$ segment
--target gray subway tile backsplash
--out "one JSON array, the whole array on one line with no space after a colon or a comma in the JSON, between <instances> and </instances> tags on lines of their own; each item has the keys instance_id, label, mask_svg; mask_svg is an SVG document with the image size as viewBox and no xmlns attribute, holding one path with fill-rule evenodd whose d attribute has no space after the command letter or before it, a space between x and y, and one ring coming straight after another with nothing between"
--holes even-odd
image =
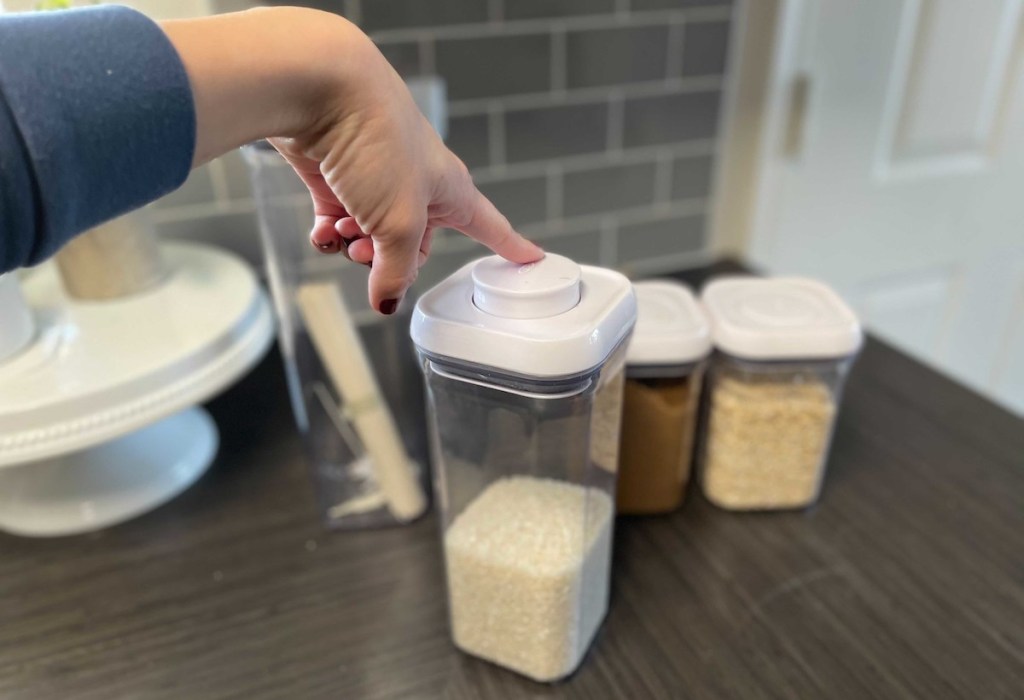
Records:
<instances>
[{"instance_id":1,"label":"gray subway tile backsplash","mask_svg":"<svg viewBox=\"0 0 1024 700\"><path fill-rule=\"evenodd\" d=\"M368 31L402 28L412 28L482 22L487 21L489 0L363 0L361 4L362 18L362 27Z\"/></svg>"},{"instance_id":2,"label":"gray subway tile backsplash","mask_svg":"<svg viewBox=\"0 0 1024 700\"><path fill-rule=\"evenodd\" d=\"M601 258L600 229L591 229L577 232L559 234L537 239L538 244L547 252L566 256L582 264L600 265L602 262Z\"/></svg>"},{"instance_id":3,"label":"gray subway tile backsplash","mask_svg":"<svg viewBox=\"0 0 1024 700\"><path fill-rule=\"evenodd\" d=\"M666 78L668 26L663 24L654 26L628 27L571 32L567 34L566 56L567 60L567 85L569 89L651 81Z\"/></svg>"},{"instance_id":4,"label":"gray subway tile backsplash","mask_svg":"<svg viewBox=\"0 0 1024 700\"><path fill-rule=\"evenodd\" d=\"M710 187L713 163L711 156L691 156L675 158L672 169L671 191L673 200L704 198L710 194Z\"/></svg>"},{"instance_id":5,"label":"gray subway tile backsplash","mask_svg":"<svg viewBox=\"0 0 1024 700\"><path fill-rule=\"evenodd\" d=\"M685 27L682 64L682 75L687 76L722 75L725 70L729 33L729 22L706 22L688 23Z\"/></svg>"},{"instance_id":6,"label":"gray subway tile backsplash","mask_svg":"<svg viewBox=\"0 0 1024 700\"><path fill-rule=\"evenodd\" d=\"M535 109L510 111L505 116L506 160L510 163L551 159L567 156L604 151L607 143L607 132L608 108L605 102L595 104L573 105L560 105Z\"/></svg>"},{"instance_id":7,"label":"gray subway tile backsplash","mask_svg":"<svg viewBox=\"0 0 1024 700\"><path fill-rule=\"evenodd\" d=\"M509 220L513 226L518 227L544 220L547 210L547 178L543 176L530 177L479 183L478 188Z\"/></svg>"},{"instance_id":8,"label":"gray subway tile backsplash","mask_svg":"<svg viewBox=\"0 0 1024 700\"><path fill-rule=\"evenodd\" d=\"M661 146L715 138L721 95L718 89L705 89L675 90L680 78L724 75L729 27L725 0L336 0L298 3L344 14L347 9L378 42L382 52L404 77L436 72L446 79L449 98L454 101L446 143L474 172L483 190L515 225L535 234L546 249L583 261L638 269L661 257L706 249L704 216L677 216L669 203L707 200L710 195L713 156L675 156ZM158 228L167 237L209 241L235 250L262 265L248 168L237 150L194 172L181 190L157 202ZM422 292L465 262L489 252L458 234L438 231L433 255L415 288ZM365 270L339 266L347 293L359 296L355 308L364 308ZM214 9L239 9L242 5L271 4L244 0L215 0ZM290 192L305 192L297 177L283 184ZM302 222L312 216L298 199L302 214ZM199 218L195 213L229 211ZM667 46L674 36L681 44Z\"/></svg>"},{"instance_id":9,"label":"gray subway tile backsplash","mask_svg":"<svg viewBox=\"0 0 1024 700\"><path fill-rule=\"evenodd\" d=\"M551 58L552 42L549 33L443 40L436 43L435 60L438 73L446 79L449 99L455 100L547 91L551 86Z\"/></svg>"},{"instance_id":10,"label":"gray subway tile backsplash","mask_svg":"<svg viewBox=\"0 0 1024 700\"><path fill-rule=\"evenodd\" d=\"M419 275L413 289L414 294L422 294L470 261L491 254L491 252L482 246L467 246L456 250L438 250L432 253L428 262L420 270Z\"/></svg>"},{"instance_id":11,"label":"gray subway tile backsplash","mask_svg":"<svg viewBox=\"0 0 1024 700\"><path fill-rule=\"evenodd\" d=\"M565 173L563 187L565 216L574 216L632 208L653 204L654 196L655 162L619 165Z\"/></svg>"},{"instance_id":12,"label":"gray subway tile backsplash","mask_svg":"<svg viewBox=\"0 0 1024 700\"><path fill-rule=\"evenodd\" d=\"M627 99L624 111L624 145L628 147L647 146L713 137L717 131L718 112L721 99L720 90L697 92Z\"/></svg>"},{"instance_id":13,"label":"gray subway tile backsplash","mask_svg":"<svg viewBox=\"0 0 1024 700\"><path fill-rule=\"evenodd\" d=\"M730 5L732 0L630 0L632 11L657 10L674 9L707 6L715 6Z\"/></svg>"},{"instance_id":14,"label":"gray subway tile backsplash","mask_svg":"<svg viewBox=\"0 0 1024 700\"><path fill-rule=\"evenodd\" d=\"M685 253L701 251L705 244L705 221L703 215L693 215L668 218L622 226L619 230L619 263L626 263Z\"/></svg>"},{"instance_id":15,"label":"gray subway tile backsplash","mask_svg":"<svg viewBox=\"0 0 1024 700\"><path fill-rule=\"evenodd\" d=\"M490 141L488 119L486 114L450 118L448 124L447 145L470 169L485 166L490 163Z\"/></svg>"},{"instance_id":16,"label":"gray subway tile backsplash","mask_svg":"<svg viewBox=\"0 0 1024 700\"><path fill-rule=\"evenodd\" d=\"M378 44L378 48L384 56L400 75L404 77L417 76L422 75L422 69L419 42L401 42L393 43L387 42Z\"/></svg>"},{"instance_id":17,"label":"gray subway tile backsplash","mask_svg":"<svg viewBox=\"0 0 1024 700\"><path fill-rule=\"evenodd\" d=\"M594 14L610 13L616 11L616 0L506 0L504 8L504 17L508 20L559 17Z\"/></svg>"}]
</instances>

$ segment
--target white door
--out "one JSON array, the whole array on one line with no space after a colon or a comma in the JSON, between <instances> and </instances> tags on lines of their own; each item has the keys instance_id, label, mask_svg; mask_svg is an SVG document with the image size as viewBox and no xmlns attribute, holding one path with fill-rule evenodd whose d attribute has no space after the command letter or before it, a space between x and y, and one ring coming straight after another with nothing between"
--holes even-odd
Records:
<instances>
[{"instance_id":1,"label":"white door","mask_svg":"<svg viewBox=\"0 0 1024 700\"><path fill-rule=\"evenodd\" d=\"M773 58L768 73L764 117L745 245L747 258L771 271L805 273L830 281L856 307L871 330L1024 415L1024 71L1021 66L1022 0L788 0L780 3Z\"/></svg>"}]
</instances>

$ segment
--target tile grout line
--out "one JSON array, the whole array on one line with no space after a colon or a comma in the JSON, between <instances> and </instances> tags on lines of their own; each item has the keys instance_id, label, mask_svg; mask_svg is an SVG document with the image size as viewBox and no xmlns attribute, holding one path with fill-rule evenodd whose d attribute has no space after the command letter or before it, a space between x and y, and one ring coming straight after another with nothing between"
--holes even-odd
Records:
<instances>
[{"instance_id":1,"label":"tile grout line","mask_svg":"<svg viewBox=\"0 0 1024 700\"><path fill-rule=\"evenodd\" d=\"M575 171L597 169L612 164L631 164L655 160L661 152L673 157L687 157L713 155L717 142L713 139L694 140L624 149L614 152L605 150L565 157L509 164L502 164L498 167L486 167L474 169L472 173L475 180L485 182L508 177L544 176L547 164L550 160L557 160L563 169Z\"/></svg>"},{"instance_id":2,"label":"tile grout line","mask_svg":"<svg viewBox=\"0 0 1024 700\"><path fill-rule=\"evenodd\" d=\"M357 25L361 25L362 21L361 0L346 0L345 5L345 16L348 20Z\"/></svg>"},{"instance_id":3,"label":"tile grout line","mask_svg":"<svg viewBox=\"0 0 1024 700\"><path fill-rule=\"evenodd\" d=\"M613 215L618 224L632 224L664 221L673 218L704 214L707 209L707 199L697 198L672 203L666 207L653 208L647 205L616 210L614 215L607 212L593 213L561 218L551 221L522 226L520 232L543 236L553 229L562 233L568 231L572 232L600 227L604 219Z\"/></svg>"},{"instance_id":4,"label":"tile grout line","mask_svg":"<svg viewBox=\"0 0 1024 700\"><path fill-rule=\"evenodd\" d=\"M724 80L722 75L688 77L671 80L661 80L569 90L562 93L540 92L504 96L500 99L504 107L509 110L541 109L551 107L590 104L599 103L607 98L609 91L618 90L625 99L699 92L721 91ZM449 113L454 116L471 116L488 110L496 98L469 98L450 102Z\"/></svg>"},{"instance_id":5,"label":"tile grout line","mask_svg":"<svg viewBox=\"0 0 1024 700\"><path fill-rule=\"evenodd\" d=\"M679 11L681 16L686 20L690 22L703 22L731 21L734 7L730 4L722 7L709 6L699 7Z\"/></svg>"},{"instance_id":6,"label":"tile grout line","mask_svg":"<svg viewBox=\"0 0 1024 700\"><path fill-rule=\"evenodd\" d=\"M615 268L618 261L617 226L613 216L608 216L603 219L599 236L599 258L602 266Z\"/></svg>"},{"instance_id":7,"label":"tile grout line","mask_svg":"<svg viewBox=\"0 0 1024 700\"><path fill-rule=\"evenodd\" d=\"M433 27L422 27L378 30L371 35L373 41L381 43L401 43L418 40L424 34L440 39L484 38L498 34L507 35L547 33L551 28L551 20L544 18L495 22L491 21ZM673 9L669 10L633 11L625 14L613 13L602 15L582 15L568 20L565 25L574 30L581 30L658 25L683 17L690 21L703 22L729 20L731 16L731 6L694 8L686 10Z\"/></svg>"},{"instance_id":8,"label":"tile grout line","mask_svg":"<svg viewBox=\"0 0 1024 700\"><path fill-rule=\"evenodd\" d=\"M488 0L488 12L489 22L494 23L499 23L504 21L504 0Z\"/></svg>"},{"instance_id":9,"label":"tile grout line","mask_svg":"<svg viewBox=\"0 0 1024 700\"><path fill-rule=\"evenodd\" d=\"M616 226L659 222L674 218L701 215L707 211L707 200L703 198L678 201L665 208L653 208L649 205L618 210L613 214L604 212L565 217L543 222L526 225L519 228L519 232L540 242L542 246L544 240L600 228L606 219L610 219ZM437 237L432 252L458 252L473 248L479 244L466 237L449 238L445 237Z\"/></svg>"},{"instance_id":10,"label":"tile grout line","mask_svg":"<svg viewBox=\"0 0 1024 700\"><path fill-rule=\"evenodd\" d=\"M567 54L567 34L564 26L560 26L552 30L551 39L551 90L554 95L559 96L565 95L567 88L568 59Z\"/></svg>"},{"instance_id":11,"label":"tile grout line","mask_svg":"<svg viewBox=\"0 0 1024 700\"><path fill-rule=\"evenodd\" d=\"M678 253L648 258L644 258L617 265L618 270L625 271L627 275L632 277L656 275L709 264L714 256L710 250L702 250L684 251Z\"/></svg>"},{"instance_id":12,"label":"tile grout line","mask_svg":"<svg viewBox=\"0 0 1024 700\"><path fill-rule=\"evenodd\" d=\"M418 56L420 63L420 70L422 75L431 75L436 74L436 58L435 43L432 38L425 37L419 40L418 47Z\"/></svg>"},{"instance_id":13,"label":"tile grout line","mask_svg":"<svg viewBox=\"0 0 1024 700\"><path fill-rule=\"evenodd\" d=\"M499 101L492 100L487 110L488 120L488 148L491 167L500 171L504 169L506 157L504 118L504 112Z\"/></svg>"},{"instance_id":14,"label":"tile grout line","mask_svg":"<svg viewBox=\"0 0 1024 700\"><path fill-rule=\"evenodd\" d=\"M606 142L606 149L616 160L620 160L624 142L625 118L624 120L625 102L621 89L613 89L608 96L608 116Z\"/></svg>"},{"instance_id":15,"label":"tile grout line","mask_svg":"<svg viewBox=\"0 0 1024 700\"><path fill-rule=\"evenodd\" d=\"M668 37L666 75L668 81L678 80L682 79L685 33L685 21L676 21L669 24L668 29L669 33Z\"/></svg>"},{"instance_id":16,"label":"tile grout line","mask_svg":"<svg viewBox=\"0 0 1024 700\"><path fill-rule=\"evenodd\" d=\"M668 202L672 200L673 159L672 155L662 152L657 155L654 188L654 202L657 204Z\"/></svg>"},{"instance_id":17,"label":"tile grout line","mask_svg":"<svg viewBox=\"0 0 1024 700\"><path fill-rule=\"evenodd\" d=\"M548 162L546 169L546 185L547 205L546 218L549 220L559 219L563 217L564 209L564 188L563 171L561 165L556 162Z\"/></svg>"}]
</instances>

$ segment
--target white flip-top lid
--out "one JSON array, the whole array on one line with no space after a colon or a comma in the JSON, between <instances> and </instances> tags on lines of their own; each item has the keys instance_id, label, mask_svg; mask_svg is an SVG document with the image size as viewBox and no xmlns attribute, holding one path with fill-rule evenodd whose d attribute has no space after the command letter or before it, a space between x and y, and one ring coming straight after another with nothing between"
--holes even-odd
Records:
<instances>
[{"instance_id":1,"label":"white flip-top lid","mask_svg":"<svg viewBox=\"0 0 1024 700\"><path fill-rule=\"evenodd\" d=\"M637 298L638 314L636 326L628 349L627 364L634 366L668 366L692 363L705 357L711 350L710 325L706 314L690 290L682 283L666 280L650 280L634 283L634 290Z\"/></svg>"},{"instance_id":2,"label":"white flip-top lid","mask_svg":"<svg viewBox=\"0 0 1024 700\"><path fill-rule=\"evenodd\" d=\"M412 339L421 350L444 357L531 377L549 378L566 376L588 371L602 364L633 327L636 317L636 303L631 284L623 275L607 269L580 265L562 256L549 254L539 262L519 266L494 256L471 262L424 294L417 302L411 325Z\"/></svg>"},{"instance_id":3,"label":"white flip-top lid","mask_svg":"<svg viewBox=\"0 0 1024 700\"><path fill-rule=\"evenodd\" d=\"M794 277L767 278L745 277L726 277L712 281L703 289L702 298L710 316L714 346L731 355L752 360L816 359L845 357L857 352L862 342L862 330L854 313L837 294L824 284L810 279Z\"/></svg>"}]
</instances>

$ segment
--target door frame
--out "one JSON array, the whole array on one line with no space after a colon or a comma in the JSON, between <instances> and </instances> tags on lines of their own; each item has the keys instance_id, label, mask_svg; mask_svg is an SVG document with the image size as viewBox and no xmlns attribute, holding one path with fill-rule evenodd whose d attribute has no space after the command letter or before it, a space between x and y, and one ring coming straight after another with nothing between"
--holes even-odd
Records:
<instances>
[{"instance_id":1,"label":"door frame","mask_svg":"<svg viewBox=\"0 0 1024 700\"><path fill-rule=\"evenodd\" d=\"M746 260L757 257L751 247L757 228L768 214L765 168L774 149L778 148L780 131L788 126L792 131L794 116L790 110L801 6L801 0L737 0L727 62L728 70L720 129L720 143L712 187L713 195L709 226L711 251L715 256Z\"/></svg>"}]
</instances>

